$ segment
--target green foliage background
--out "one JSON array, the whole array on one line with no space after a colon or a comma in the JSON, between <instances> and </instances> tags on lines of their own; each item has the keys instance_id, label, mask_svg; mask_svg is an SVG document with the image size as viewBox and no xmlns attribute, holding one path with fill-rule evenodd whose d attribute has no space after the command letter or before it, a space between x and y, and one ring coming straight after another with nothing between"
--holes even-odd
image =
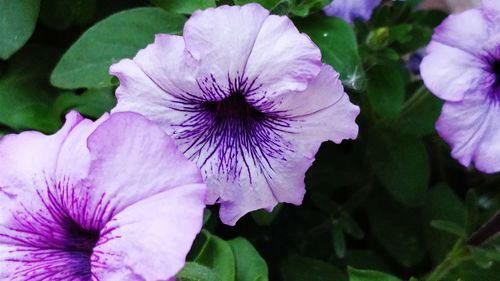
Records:
<instances>
[{"instance_id":1,"label":"green foliage background","mask_svg":"<svg viewBox=\"0 0 500 281\"><path fill-rule=\"evenodd\" d=\"M279 205L272 213L257 211L245 217L234 227L222 226L217 217L217 206L206 210L205 230L198 237L189 256L189 261L177 280L230 281L254 281L275 280L298 281L395 281L399 280L456 281L500 281L500 240L493 238L477 246L468 239L500 210L500 175L485 175L461 166L450 157L450 149L437 135L434 128L442 103L425 88L412 63L429 41L434 28L447 16L443 11L418 10L419 0L387 3L377 9L369 22L350 25L340 19L324 16L321 10L330 0L149 0L15 0L0 0L0 135L32 129L51 134L61 126L64 114L72 108L91 118L96 118L113 107L116 102L113 93L119 81L108 74L108 66L122 58L130 57L153 40L155 33L182 34L183 24L193 11L218 5L258 2L276 14L290 16L301 31L307 33L322 50L323 60L340 72L343 83L353 102L361 107L359 139L341 144L324 143L306 179L308 193L302 206Z\"/></svg>"}]
</instances>

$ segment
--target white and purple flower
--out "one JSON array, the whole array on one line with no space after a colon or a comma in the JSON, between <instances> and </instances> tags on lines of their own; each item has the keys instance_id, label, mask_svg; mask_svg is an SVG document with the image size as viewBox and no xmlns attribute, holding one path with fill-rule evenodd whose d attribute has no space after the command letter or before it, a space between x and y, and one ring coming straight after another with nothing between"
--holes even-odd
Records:
<instances>
[{"instance_id":1,"label":"white and purple flower","mask_svg":"<svg viewBox=\"0 0 500 281\"><path fill-rule=\"evenodd\" d=\"M356 138L358 130L355 120L360 108L350 103L336 72L329 66L322 63L320 51L308 36L300 33L288 18L272 15L258 4L249 4L244 6L224 6L195 12L185 25L183 36L157 35L154 43L139 52L133 60L125 59L111 67L111 73L119 78L121 84L116 93L119 102L113 112L128 111L139 112L162 126L188 158L194 161L200 168L209 188L207 204L221 203L220 217L224 223L234 225L239 218L250 211L263 208L270 210L279 202L301 204L305 190L304 177L322 141L331 140L339 144L343 139Z\"/></svg>"},{"instance_id":2,"label":"white and purple flower","mask_svg":"<svg viewBox=\"0 0 500 281\"><path fill-rule=\"evenodd\" d=\"M446 101L436 126L438 133L452 146L452 156L467 167L472 163L481 171L491 173L500 171L500 0L483 0L482 7L458 14L449 16L436 30L431 43L426 50L428 54L424 59L421 65L421 74L426 85L435 95Z\"/></svg>"},{"instance_id":3,"label":"white and purple flower","mask_svg":"<svg viewBox=\"0 0 500 281\"><path fill-rule=\"evenodd\" d=\"M201 230L206 188L198 168L185 158L165 132L137 113L120 113L104 116L94 123L73 112L67 115L64 127L54 135L47 136L37 132L28 132L3 137L0 142L0 279L12 281L50 281L171 280L184 264L186 255L196 235Z\"/></svg>"},{"instance_id":4,"label":"white and purple flower","mask_svg":"<svg viewBox=\"0 0 500 281\"><path fill-rule=\"evenodd\" d=\"M334 16L339 17L348 22L351 23L355 20L358 19L366 21L370 19L373 11L381 2L381 0L333 0L330 4L323 8L323 11L329 16Z\"/></svg>"}]
</instances>

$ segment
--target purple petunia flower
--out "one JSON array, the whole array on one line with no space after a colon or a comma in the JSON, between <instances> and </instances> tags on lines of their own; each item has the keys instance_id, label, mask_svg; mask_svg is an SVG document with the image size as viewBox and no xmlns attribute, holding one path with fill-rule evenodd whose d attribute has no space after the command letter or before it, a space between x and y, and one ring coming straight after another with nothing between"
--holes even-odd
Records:
<instances>
[{"instance_id":1,"label":"purple petunia flower","mask_svg":"<svg viewBox=\"0 0 500 281\"><path fill-rule=\"evenodd\" d=\"M54 135L48 136L35 132L28 132L3 137L0 142L0 279L9 281L124 280L138 281L147 280L170 280L184 264L186 255L196 235L201 230L206 188L198 169L179 152L171 139L159 128L145 118L135 113L119 113L103 117L95 122L85 119L73 111L67 115L64 127Z\"/></svg>"},{"instance_id":2,"label":"purple petunia flower","mask_svg":"<svg viewBox=\"0 0 500 281\"><path fill-rule=\"evenodd\" d=\"M365 20L365 21L369 20L371 16L373 11L381 2L381 0L333 0L330 4L323 8L323 11L329 16L337 16L350 23L357 19Z\"/></svg>"},{"instance_id":3,"label":"purple petunia flower","mask_svg":"<svg viewBox=\"0 0 500 281\"><path fill-rule=\"evenodd\" d=\"M247 212L263 208L271 209L279 202L301 204L304 193L304 177L322 141L331 140L338 143L347 138L356 138L358 130L355 119L360 109L350 103L335 71L329 66L322 64L320 51L306 35L300 33L288 18L272 15L258 4L250 4L243 6L223 6L194 13L184 26L184 36L157 35L154 43L139 52L133 60L125 59L111 67L111 73L119 77L120 85L117 91L118 104L114 111L133 111L138 112L157 122L172 136L182 151L200 167L209 187L207 203L221 202L220 214L222 222L232 225Z\"/></svg>"},{"instance_id":4,"label":"purple petunia flower","mask_svg":"<svg viewBox=\"0 0 500 281\"><path fill-rule=\"evenodd\" d=\"M446 101L436 127L438 132L452 147L452 156L466 166L474 163L479 170L489 173L500 171L500 1L494 0L484 0L482 7L454 15L449 16L436 30L432 40L427 50L428 54L424 59L421 66L421 73L426 86L436 95Z\"/></svg>"}]
</instances>

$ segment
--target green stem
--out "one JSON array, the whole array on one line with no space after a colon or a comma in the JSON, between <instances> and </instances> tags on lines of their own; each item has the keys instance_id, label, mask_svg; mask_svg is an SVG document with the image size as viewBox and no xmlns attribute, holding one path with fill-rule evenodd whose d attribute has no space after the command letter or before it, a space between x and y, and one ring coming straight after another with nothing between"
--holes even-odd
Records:
<instances>
[{"instance_id":1,"label":"green stem","mask_svg":"<svg viewBox=\"0 0 500 281\"><path fill-rule=\"evenodd\" d=\"M467 246L466 242L461 238L454 246L443 261L442 263L437 266L434 270L425 280L428 281L439 281L449 274L451 270L452 270L464 262L469 260L472 258Z\"/></svg>"}]
</instances>

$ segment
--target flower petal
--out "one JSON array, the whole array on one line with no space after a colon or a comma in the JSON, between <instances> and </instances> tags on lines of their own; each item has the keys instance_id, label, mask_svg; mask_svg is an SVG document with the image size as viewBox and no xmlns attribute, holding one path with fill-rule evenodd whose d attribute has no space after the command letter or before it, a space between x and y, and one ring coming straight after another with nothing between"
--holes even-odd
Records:
<instances>
[{"instance_id":1,"label":"flower petal","mask_svg":"<svg viewBox=\"0 0 500 281\"><path fill-rule=\"evenodd\" d=\"M445 103L440 117L436 125L436 129L443 139L452 146L452 156L458 160L463 165L468 166L473 162L479 170L487 173L491 173L500 171L500 145L497 143L500 138L500 129L498 126L498 121L500 117L500 105L487 99L483 93L478 92L476 93L467 95L461 102L449 102Z\"/></svg>"},{"instance_id":2,"label":"flower petal","mask_svg":"<svg viewBox=\"0 0 500 281\"><path fill-rule=\"evenodd\" d=\"M269 17L269 12L258 4L249 4L242 6L223 6L204 10L193 13L189 20L185 24L183 35L186 45L187 50L197 59L201 61L200 77L210 77L212 74L219 83L227 83L228 77L237 77L244 72L245 66L252 50L260 30L265 20Z\"/></svg>"},{"instance_id":3,"label":"flower petal","mask_svg":"<svg viewBox=\"0 0 500 281\"><path fill-rule=\"evenodd\" d=\"M428 55L424 57L420 67L421 74L426 86L436 95L441 98L450 101L460 101L467 93L475 91L479 87L483 86L481 81L487 73L485 69L487 66L483 61L472 55L459 49L455 48L436 42L432 42L427 49Z\"/></svg>"},{"instance_id":4,"label":"flower petal","mask_svg":"<svg viewBox=\"0 0 500 281\"><path fill-rule=\"evenodd\" d=\"M251 80L256 79L256 84L262 84L262 91L266 91L265 96L284 93L291 91L300 91L305 90L310 81L314 79L318 74L322 67L320 50L311 40L307 35L300 33L289 18L271 15L264 22L254 43L252 50L245 68L245 76Z\"/></svg>"},{"instance_id":5,"label":"flower petal","mask_svg":"<svg viewBox=\"0 0 500 281\"><path fill-rule=\"evenodd\" d=\"M205 186L200 184L182 186L160 193L136 203L117 214L106 226L92 257L92 264L93 274L100 280L165 280L171 278L184 266L186 256L197 234L201 230L203 217Z\"/></svg>"},{"instance_id":6,"label":"flower petal","mask_svg":"<svg viewBox=\"0 0 500 281\"><path fill-rule=\"evenodd\" d=\"M356 19L369 20L371 16L374 9L380 4L381 0L334 0L328 5L323 9L326 14L330 16L336 16L341 18L350 23L351 23Z\"/></svg>"},{"instance_id":7,"label":"flower petal","mask_svg":"<svg viewBox=\"0 0 500 281\"><path fill-rule=\"evenodd\" d=\"M86 213L76 216L81 224L92 223L96 216L102 221L107 221L126 207L146 198L170 189L187 184L202 183L202 179L199 171L195 165L187 160L177 148L173 141L156 125L139 114L133 113L117 113L110 115L108 120L104 122L89 136L88 143L92 161L90 167L88 183L80 187L80 191L75 194L88 194L89 202L80 200L84 206L76 206L76 211L83 210L91 212L92 216Z\"/></svg>"},{"instance_id":8,"label":"flower petal","mask_svg":"<svg viewBox=\"0 0 500 281\"><path fill-rule=\"evenodd\" d=\"M110 73L117 76L120 80L120 85L116 91L118 102L116 106L112 111L113 113L120 112L138 112L146 116L161 126L168 134L172 134L174 130L169 124L180 123L187 118L185 113L174 110L179 106L174 103L179 101L159 87L161 81L157 82L153 81L133 60L125 59L111 66ZM161 69L157 71L161 76ZM146 51L141 54L146 54ZM146 50L149 50L149 46Z\"/></svg>"},{"instance_id":9,"label":"flower petal","mask_svg":"<svg viewBox=\"0 0 500 281\"><path fill-rule=\"evenodd\" d=\"M485 55L485 48L484 43L489 41L490 35L489 21L485 17L483 13L480 9L472 9L461 13L448 16L436 29L433 36L433 41L459 49L474 56L480 56ZM481 41L481 45L477 43Z\"/></svg>"},{"instance_id":10,"label":"flower petal","mask_svg":"<svg viewBox=\"0 0 500 281\"><path fill-rule=\"evenodd\" d=\"M240 159L237 163L248 163L250 168L245 172L245 168L238 174L238 182L231 181L213 184L225 186L220 196L221 206L221 221L232 226L241 216L251 211L262 208L271 209L279 202L285 202L300 205L305 191L304 181L305 173L312 164L316 153L323 141L331 140L339 144L344 139L353 139L357 137L358 127L355 121L360 109L351 103L340 82L338 74L330 66L324 65L319 75L309 86L306 91L287 94L279 96L274 102L278 111L285 112L284 120L288 120L289 126L275 137L281 141L273 144L275 148L280 147L280 157L270 157L268 153L262 153L268 157L258 160L267 164L253 163L253 159ZM215 179L206 181L210 184Z\"/></svg>"},{"instance_id":11,"label":"flower petal","mask_svg":"<svg viewBox=\"0 0 500 281\"><path fill-rule=\"evenodd\" d=\"M0 279L11 281L42 281L51 280L55 281L72 280L91 280L91 273L89 269L90 260L88 255L77 252L68 252L61 250L28 247L24 246L0 244Z\"/></svg>"}]
</instances>

